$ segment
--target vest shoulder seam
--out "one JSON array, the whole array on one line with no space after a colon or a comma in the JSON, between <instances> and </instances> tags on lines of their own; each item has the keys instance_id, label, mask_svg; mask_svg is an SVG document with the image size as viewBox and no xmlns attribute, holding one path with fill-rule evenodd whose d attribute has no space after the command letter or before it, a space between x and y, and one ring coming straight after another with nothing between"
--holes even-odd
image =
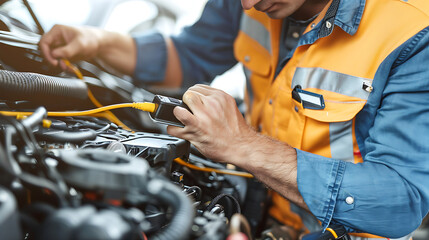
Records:
<instances>
[{"instance_id":1,"label":"vest shoulder seam","mask_svg":"<svg viewBox=\"0 0 429 240\"><path fill-rule=\"evenodd\" d=\"M411 40L404 48L400 53L398 57L395 62L394 61L393 67L395 67L399 65L405 61L408 57L411 51L412 52L413 51L421 39L428 34L429 30L429 26L419 32L410 39Z\"/></svg>"},{"instance_id":2,"label":"vest shoulder seam","mask_svg":"<svg viewBox=\"0 0 429 240\"><path fill-rule=\"evenodd\" d=\"M401 0L397 0L406 5L408 5L412 7L417 11L425 15L429 20L429 8L424 8L424 10L421 8L413 4L407 0L408 1Z\"/></svg>"}]
</instances>

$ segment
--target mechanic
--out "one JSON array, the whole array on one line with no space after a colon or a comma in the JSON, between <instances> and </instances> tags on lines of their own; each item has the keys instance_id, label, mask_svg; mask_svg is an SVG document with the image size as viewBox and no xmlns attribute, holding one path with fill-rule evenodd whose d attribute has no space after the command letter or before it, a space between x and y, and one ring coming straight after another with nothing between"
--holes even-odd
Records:
<instances>
[{"instance_id":1,"label":"mechanic","mask_svg":"<svg viewBox=\"0 0 429 240\"><path fill-rule=\"evenodd\" d=\"M209 0L199 21L176 36L164 37L158 33L149 33L138 36L127 36L97 29L56 26L41 38L39 45L49 63L66 68L58 59L82 60L96 57L113 67L134 77L137 85L142 82L174 87L190 88L182 97L193 113L178 107L173 112L186 126L182 128L169 126L168 133L189 140L207 157L219 162L230 163L247 170L276 192L270 214L279 221L295 228L313 231L319 219L323 229L332 223L344 225L348 231L369 233L389 238L409 239L413 231L419 226L429 207L429 162L429 88L429 1L412 0L241 0L241 6L239 0ZM238 61L242 62L247 80L247 101L250 106L245 120L240 113L233 98L222 91L198 83L208 82L234 65ZM368 238L376 236L364 234Z\"/></svg>"}]
</instances>

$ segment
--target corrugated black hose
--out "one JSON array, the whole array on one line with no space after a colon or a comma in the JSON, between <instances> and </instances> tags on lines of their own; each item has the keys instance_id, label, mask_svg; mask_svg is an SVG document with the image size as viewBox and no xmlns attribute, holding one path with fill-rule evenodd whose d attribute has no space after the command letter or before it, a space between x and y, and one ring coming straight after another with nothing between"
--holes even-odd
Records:
<instances>
[{"instance_id":1,"label":"corrugated black hose","mask_svg":"<svg viewBox=\"0 0 429 240\"><path fill-rule=\"evenodd\" d=\"M87 87L85 83L79 79L55 77L34 73L20 72L16 72L4 70L0 70L0 97L4 100L33 100L38 101L42 100L65 99L76 99L83 100L87 99Z\"/></svg>"}]
</instances>

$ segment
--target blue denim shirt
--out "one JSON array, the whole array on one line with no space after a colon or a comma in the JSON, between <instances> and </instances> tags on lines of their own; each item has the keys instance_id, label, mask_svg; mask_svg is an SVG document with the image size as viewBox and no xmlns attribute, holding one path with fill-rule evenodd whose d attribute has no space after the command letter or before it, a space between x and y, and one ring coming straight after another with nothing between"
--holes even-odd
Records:
<instances>
[{"instance_id":1,"label":"blue denim shirt","mask_svg":"<svg viewBox=\"0 0 429 240\"><path fill-rule=\"evenodd\" d=\"M331 223L343 224L351 232L362 231L383 236L397 238L407 235L419 226L429 207L429 46L429 28L426 28L408 40L390 54L379 67L373 81L373 90L363 110L357 115L355 132L364 163L355 164L320 156L297 150L298 174L298 188L310 210L321 222L324 229ZM184 87L189 87L196 83L207 82L228 69L236 63L233 53L233 43L238 31L242 9L238 0L210 0L207 5L200 20L192 26L185 29L179 36L172 37L179 54L183 70ZM150 82L161 81L164 77L166 61L166 47L161 35L155 33L144 36L134 36L138 49L138 62L135 77L136 81ZM365 0L342 0L335 19L335 25L352 35L357 31L365 5ZM316 26L313 30L301 37L297 45L310 44L317 40L320 26Z\"/></svg>"}]
</instances>

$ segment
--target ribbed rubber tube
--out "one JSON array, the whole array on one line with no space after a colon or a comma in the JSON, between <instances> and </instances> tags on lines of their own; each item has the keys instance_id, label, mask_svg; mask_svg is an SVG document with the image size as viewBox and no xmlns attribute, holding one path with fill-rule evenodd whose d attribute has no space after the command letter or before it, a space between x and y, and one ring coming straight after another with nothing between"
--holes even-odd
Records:
<instances>
[{"instance_id":1,"label":"ribbed rubber tube","mask_svg":"<svg viewBox=\"0 0 429 240\"><path fill-rule=\"evenodd\" d=\"M34 100L49 99L47 100L67 98L68 99L78 99L83 100L87 99L87 85L81 80L77 79L53 77L35 73L17 72L4 70L0 70L0 95L3 100Z\"/></svg>"},{"instance_id":2,"label":"ribbed rubber tube","mask_svg":"<svg viewBox=\"0 0 429 240\"><path fill-rule=\"evenodd\" d=\"M159 187L159 191L155 194L152 193L155 198L168 205L172 207L173 213L173 217L168 225L159 232L149 238L151 240L184 240L188 239L191 229L193 222L195 211L193 206L188 196L184 193L176 186L169 182L163 181Z\"/></svg>"}]
</instances>

